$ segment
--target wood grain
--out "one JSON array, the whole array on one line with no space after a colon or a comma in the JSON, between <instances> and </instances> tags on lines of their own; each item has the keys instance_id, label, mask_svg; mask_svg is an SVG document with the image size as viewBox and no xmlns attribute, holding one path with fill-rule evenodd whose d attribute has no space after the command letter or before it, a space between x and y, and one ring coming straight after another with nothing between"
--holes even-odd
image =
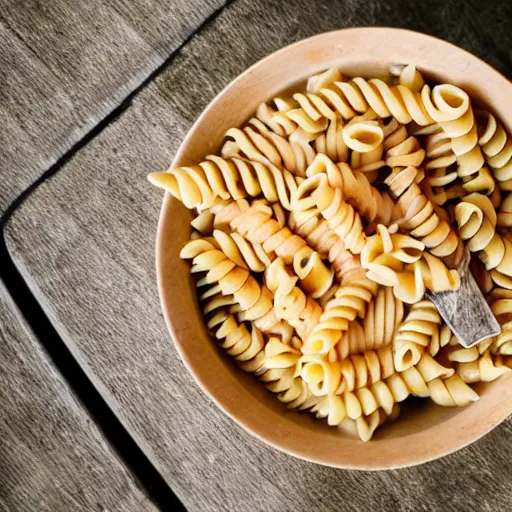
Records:
<instances>
[{"instance_id":1,"label":"wood grain","mask_svg":"<svg viewBox=\"0 0 512 512\"><path fill-rule=\"evenodd\" d=\"M154 239L161 195L146 183L145 173L166 167L194 119L221 88L256 60L288 43L319 32L351 25L396 25L432 32L467 47L511 75L512 67L507 51L512 35L505 31L502 20L508 4L465 2L396 3L392 13L387 2L369 2L364 10L358 2L297 1L293 2L239 0L181 50L179 56L160 78L139 96L128 111L84 149L52 179L40 187L16 213L7 230L8 243L14 259L64 339L121 418L188 508L196 511L219 510L312 511L376 509L382 511L494 511L511 503L512 485L509 478L512 456L507 438L511 433L512 423L508 421L474 445L434 463L397 472L364 473L335 470L296 460L260 444L225 417L199 390L177 356L162 319L156 291L154 269ZM479 30L474 30L478 6Z\"/></svg>"},{"instance_id":2,"label":"wood grain","mask_svg":"<svg viewBox=\"0 0 512 512\"><path fill-rule=\"evenodd\" d=\"M80 404L29 330L8 297L4 288L0 284L0 509L6 511L31 510L55 512L69 510L80 511L103 510L155 510Z\"/></svg>"},{"instance_id":3,"label":"wood grain","mask_svg":"<svg viewBox=\"0 0 512 512\"><path fill-rule=\"evenodd\" d=\"M27 187L34 181L113 109L154 70L206 19L222 4L222 0L175 0L168 2L156 0L114 1L92 0L83 1L61 0L48 2L37 0L0 0L0 123L0 214Z\"/></svg>"}]
</instances>

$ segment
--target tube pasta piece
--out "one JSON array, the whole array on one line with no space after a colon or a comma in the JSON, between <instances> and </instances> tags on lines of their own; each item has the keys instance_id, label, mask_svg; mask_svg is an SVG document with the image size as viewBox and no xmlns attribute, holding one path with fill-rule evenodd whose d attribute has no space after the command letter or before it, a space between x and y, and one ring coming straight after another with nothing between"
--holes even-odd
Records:
<instances>
[{"instance_id":1,"label":"tube pasta piece","mask_svg":"<svg viewBox=\"0 0 512 512\"><path fill-rule=\"evenodd\" d=\"M304 354L317 354L326 355L334 348L348 328L350 323L357 317L363 318L366 313L367 305L377 293L378 285L364 276L363 272L359 271L351 275L337 290L332 299L327 302L319 322L305 342L302 350Z\"/></svg>"},{"instance_id":2,"label":"tube pasta piece","mask_svg":"<svg viewBox=\"0 0 512 512\"><path fill-rule=\"evenodd\" d=\"M413 121L422 126L430 125L434 122L425 109L420 93L411 91L408 87L402 85L390 86L380 79L373 79L367 80L357 76L348 82L335 81L327 86L305 94L295 94L294 98L300 106L290 118L307 131L321 131L321 119L333 119L338 115L345 119L350 119L371 109L381 118L395 117L401 124L407 124Z\"/></svg>"},{"instance_id":3,"label":"tube pasta piece","mask_svg":"<svg viewBox=\"0 0 512 512\"><path fill-rule=\"evenodd\" d=\"M277 316L286 321L294 328L301 339L306 339L317 324L322 312L321 308L311 297L306 295L302 290L295 285L297 278L291 271L286 268L282 259L278 258L269 266L265 273L265 282L270 291L274 294L274 305Z\"/></svg>"},{"instance_id":4,"label":"tube pasta piece","mask_svg":"<svg viewBox=\"0 0 512 512\"><path fill-rule=\"evenodd\" d=\"M302 211L315 205L313 198L309 195L314 188L311 180L315 175L325 174L330 186L341 190L343 199L356 208L362 217L373 223L381 223L388 225L400 217L401 212L389 195L381 192L375 187L371 185L365 175L358 171L354 171L345 163L336 164L326 155L318 154L306 172L308 178L299 186L293 199L295 211Z\"/></svg>"},{"instance_id":5,"label":"tube pasta piece","mask_svg":"<svg viewBox=\"0 0 512 512\"><path fill-rule=\"evenodd\" d=\"M310 143L314 138L311 134L300 129L293 131L288 138L277 134L268 128L263 122L256 118L251 118L244 129L232 128L226 133L227 140L220 151L223 158L235 157L244 158L267 165L273 165L282 170L286 169L296 175L303 176L306 169L315 156L315 152Z\"/></svg>"},{"instance_id":6,"label":"tube pasta piece","mask_svg":"<svg viewBox=\"0 0 512 512\"><path fill-rule=\"evenodd\" d=\"M433 303L428 300L424 300L413 305L410 310L404 321L398 328L393 340L393 349L394 365L397 371L404 371L411 367L418 364L426 348L437 341L432 342L432 338L439 338L439 330L441 322L441 318Z\"/></svg>"},{"instance_id":7,"label":"tube pasta piece","mask_svg":"<svg viewBox=\"0 0 512 512\"><path fill-rule=\"evenodd\" d=\"M329 260L338 280L342 280L344 275L350 272L361 268L359 259L355 256L346 248L344 243L340 238L330 227L328 223L321 214L317 208L305 211L295 211L290 213L288 220L288 225L290 229L298 235L305 239L311 248L318 252L321 257Z\"/></svg>"},{"instance_id":8,"label":"tube pasta piece","mask_svg":"<svg viewBox=\"0 0 512 512\"><path fill-rule=\"evenodd\" d=\"M440 217L436 211L432 202L423 193L415 181L418 170L412 166L403 169L395 170L385 181L394 197L398 199L398 203L403 212L403 220L401 224L403 228L409 230L411 235L422 242L432 255L443 258L452 255L462 256L462 245L457 235L448 222Z\"/></svg>"},{"instance_id":9,"label":"tube pasta piece","mask_svg":"<svg viewBox=\"0 0 512 512\"><path fill-rule=\"evenodd\" d=\"M212 207L216 198L237 200L248 197L256 197L261 194L270 202L280 202L285 209L290 209L290 195L297 187L296 177L288 171L282 171L272 165L266 166L259 162L253 162L243 159L234 157L225 159L214 155L209 155L204 162L192 167L182 167L163 172L152 173L148 177L151 183L164 189L182 202L188 208L195 208L206 209Z\"/></svg>"},{"instance_id":10,"label":"tube pasta piece","mask_svg":"<svg viewBox=\"0 0 512 512\"><path fill-rule=\"evenodd\" d=\"M231 227L251 242L261 244L265 252L269 255L275 254L283 259L285 264L293 264L294 268L299 271L302 287L315 298L320 297L331 287L333 279L333 271L325 265L316 252L308 246L304 239L293 233L286 227L282 227L272 216L272 211L268 206L258 205L253 205L231 221Z\"/></svg>"},{"instance_id":11,"label":"tube pasta piece","mask_svg":"<svg viewBox=\"0 0 512 512\"><path fill-rule=\"evenodd\" d=\"M312 206L318 208L322 215L327 221L330 227L343 241L347 249L356 254L360 253L365 239L361 218L354 208L343 199L343 191L339 188L333 188L328 182L326 174L320 173L313 176L303 183L307 183L307 188L303 187L295 197L299 198L310 193L311 201L307 201L308 209Z\"/></svg>"},{"instance_id":12,"label":"tube pasta piece","mask_svg":"<svg viewBox=\"0 0 512 512\"><path fill-rule=\"evenodd\" d=\"M494 176L502 190L508 191L512 190L512 140L496 117L490 113L485 111L480 111L476 114L479 127L478 142L487 163L492 170Z\"/></svg>"}]
</instances>

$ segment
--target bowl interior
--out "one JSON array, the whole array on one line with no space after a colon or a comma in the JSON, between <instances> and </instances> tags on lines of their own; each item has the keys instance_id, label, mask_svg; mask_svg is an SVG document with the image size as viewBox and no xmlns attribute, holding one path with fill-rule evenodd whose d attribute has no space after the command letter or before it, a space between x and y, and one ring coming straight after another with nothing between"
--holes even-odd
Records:
<instances>
[{"instance_id":1,"label":"bowl interior","mask_svg":"<svg viewBox=\"0 0 512 512\"><path fill-rule=\"evenodd\" d=\"M160 297L167 324L181 357L199 384L224 411L250 432L275 447L292 454L312 461L343 468L375 469L404 467L427 461L452 452L479 438L512 413L512 375L485 385L479 385L480 401L466 408L443 408L424 400L407 406L397 422L387 424L377 432L371 442L364 444L313 418L310 414L289 411L252 376L244 373L210 339L206 331L187 263L179 259L179 252L184 243L189 240L191 214L176 200L166 194L159 222L157 245L157 272ZM451 82L464 88L477 100L499 115L508 130L512 131L512 104L509 100L512 87L506 79L479 59L453 45L425 35L404 30L381 28L363 28L343 30L319 35L283 49L256 64L230 84L206 109L190 131L177 154L172 166L190 165L201 161L206 155L217 151L228 128L240 125L251 116L258 104L285 90L303 82L308 76L336 65L348 76L386 76L390 64L413 63L432 80Z\"/></svg>"}]
</instances>

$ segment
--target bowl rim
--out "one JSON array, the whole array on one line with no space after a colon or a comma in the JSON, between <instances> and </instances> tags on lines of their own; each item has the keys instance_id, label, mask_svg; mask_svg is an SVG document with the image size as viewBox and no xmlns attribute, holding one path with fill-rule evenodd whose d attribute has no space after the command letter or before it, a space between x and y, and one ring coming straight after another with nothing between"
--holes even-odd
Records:
<instances>
[{"instance_id":1,"label":"bowl rim","mask_svg":"<svg viewBox=\"0 0 512 512\"><path fill-rule=\"evenodd\" d=\"M163 269L166 223L169 217L169 210L176 206L185 209L178 201L166 192L163 201L159 216L156 240L156 265L157 283L160 301L166 324L179 355L184 364L196 382L206 395L226 414L246 431L268 445L288 454L307 461L337 468L360 470L380 470L406 468L432 461L458 451L485 435L512 414L512 402L506 414L500 414L485 423L481 429L472 437L467 435L461 442L426 455L413 457L407 460L402 460L397 463L385 463L378 465L372 465L349 462L338 463L315 455L311 450L285 444L273 434L271 428L264 431L258 428L242 414L227 405L218 391L213 391L210 384L203 377L202 367L191 358L173 323L171 310L166 299L166 286ZM194 123L181 143L169 168L187 165L185 154L192 140L208 115L222 99L231 94L237 87L239 83L273 60L283 55L322 40L359 33L366 34L370 37L378 33L388 35L394 38L407 40L414 39L428 43L440 44L479 65L494 80L501 86L508 86L512 93L512 85L504 76L484 61L467 51L451 43L431 35L406 29L387 27L355 27L321 33L296 42L268 55L251 66L239 75L227 85L214 97ZM509 107L510 119L503 120L510 133L512 118L512 108Z\"/></svg>"}]
</instances>

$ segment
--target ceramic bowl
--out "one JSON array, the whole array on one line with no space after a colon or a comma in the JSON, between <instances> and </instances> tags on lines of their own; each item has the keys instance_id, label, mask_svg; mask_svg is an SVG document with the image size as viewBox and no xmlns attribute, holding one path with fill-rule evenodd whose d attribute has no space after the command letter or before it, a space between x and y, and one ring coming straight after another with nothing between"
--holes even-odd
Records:
<instances>
[{"instance_id":1,"label":"ceramic bowl","mask_svg":"<svg viewBox=\"0 0 512 512\"><path fill-rule=\"evenodd\" d=\"M398 420L381 428L367 444L350 437L305 413L289 411L252 376L244 373L208 338L187 263L179 259L180 249L189 238L191 214L167 193L164 200L159 221L156 254L158 285L164 315L173 340L186 366L200 386L220 408L246 430L273 447L298 457L334 467L371 470L405 467L425 462L456 451L483 436L512 413L512 377L503 377L490 384L477 386L482 399L466 408L444 408L426 401L419 406L407 409ZM237 78L212 101L193 126L176 155L171 167L194 164L203 160L206 155L217 151L228 128L240 125L250 117L259 103L268 100L278 93L303 82L309 76L333 66L339 67L346 76L385 76L391 64L414 63L428 78L461 86L476 100L485 104L500 117L508 130L512 133L512 85L493 68L469 53L449 43L420 33L390 28L355 28L321 34L289 46L260 61Z\"/></svg>"}]
</instances>

